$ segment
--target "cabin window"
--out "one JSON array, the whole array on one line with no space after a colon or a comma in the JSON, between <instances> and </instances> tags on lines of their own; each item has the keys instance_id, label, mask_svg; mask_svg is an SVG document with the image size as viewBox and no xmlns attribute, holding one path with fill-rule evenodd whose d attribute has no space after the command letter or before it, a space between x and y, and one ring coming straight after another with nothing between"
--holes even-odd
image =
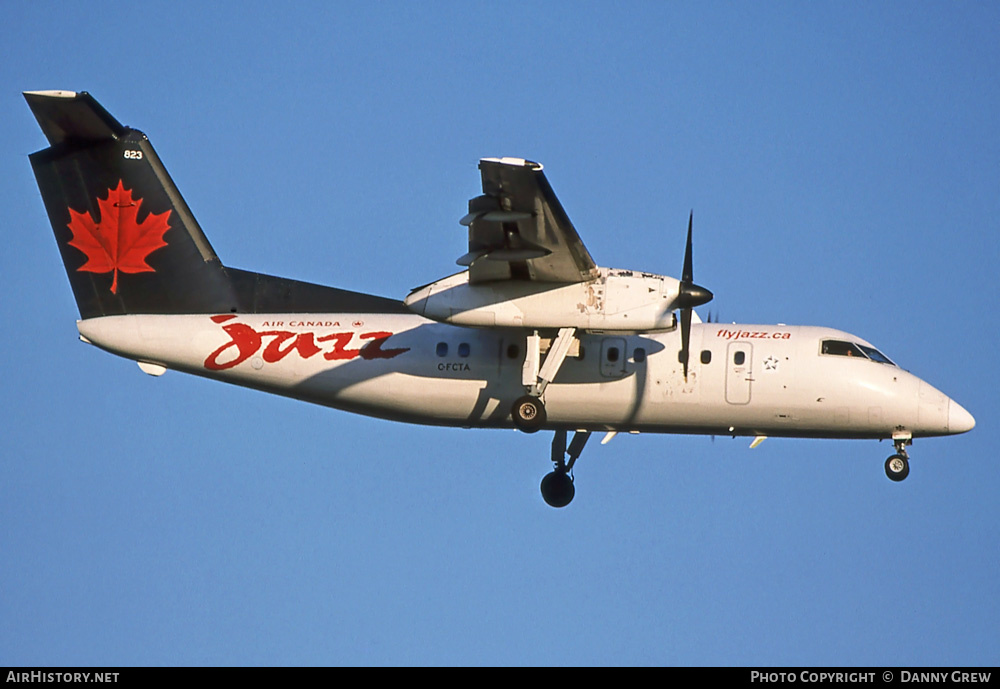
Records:
<instances>
[{"instance_id":1,"label":"cabin window","mask_svg":"<svg viewBox=\"0 0 1000 689\"><path fill-rule=\"evenodd\" d=\"M443 357L447 356L448 352L448 344L444 342L439 342L436 347L436 353L438 357Z\"/></svg>"},{"instance_id":2,"label":"cabin window","mask_svg":"<svg viewBox=\"0 0 1000 689\"><path fill-rule=\"evenodd\" d=\"M733 358L733 363L738 366L743 365L746 359L746 353L743 351L736 351Z\"/></svg>"},{"instance_id":3,"label":"cabin window","mask_svg":"<svg viewBox=\"0 0 1000 689\"><path fill-rule=\"evenodd\" d=\"M457 353L459 357L469 357L471 349L469 344L463 342L458 345Z\"/></svg>"},{"instance_id":4,"label":"cabin window","mask_svg":"<svg viewBox=\"0 0 1000 689\"><path fill-rule=\"evenodd\" d=\"M513 360L518 358L520 354L520 350L518 345L514 344L510 344L507 348L506 354L508 358Z\"/></svg>"},{"instance_id":5,"label":"cabin window","mask_svg":"<svg viewBox=\"0 0 1000 689\"><path fill-rule=\"evenodd\" d=\"M708 364L711 362L712 354L710 350L704 350L701 352L700 359L702 364Z\"/></svg>"},{"instance_id":6,"label":"cabin window","mask_svg":"<svg viewBox=\"0 0 1000 689\"><path fill-rule=\"evenodd\" d=\"M633 353L633 358L636 363L641 363L645 362L646 358L646 350L640 347L635 349Z\"/></svg>"},{"instance_id":7,"label":"cabin window","mask_svg":"<svg viewBox=\"0 0 1000 689\"><path fill-rule=\"evenodd\" d=\"M613 363L618 361L620 355L618 347L607 347L606 353L607 361Z\"/></svg>"}]
</instances>

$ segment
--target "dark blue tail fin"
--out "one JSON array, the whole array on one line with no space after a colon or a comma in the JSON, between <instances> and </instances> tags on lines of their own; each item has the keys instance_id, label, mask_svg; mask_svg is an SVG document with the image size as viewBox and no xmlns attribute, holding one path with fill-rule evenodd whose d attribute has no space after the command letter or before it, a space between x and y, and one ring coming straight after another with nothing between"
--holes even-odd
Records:
<instances>
[{"instance_id":1,"label":"dark blue tail fin","mask_svg":"<svg viewBox=\"0 0 1000 689\"><path fill-rule=\"evenodd\" d=\"M44 91L23 94L51 146L29 156L82 318L112 315L247 312L408 312L398 301L224 267L143 132L122 125L86 92Z\"/></svg>"}]
</instances>

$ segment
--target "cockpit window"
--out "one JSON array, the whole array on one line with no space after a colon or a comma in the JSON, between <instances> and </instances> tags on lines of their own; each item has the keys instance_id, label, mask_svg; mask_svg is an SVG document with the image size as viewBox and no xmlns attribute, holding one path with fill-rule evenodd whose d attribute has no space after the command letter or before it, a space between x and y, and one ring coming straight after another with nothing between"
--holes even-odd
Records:
<instances>
[{"instance_id":1,"label":"cockpit window","mask_svg":"<svg viewBox=\"0 0 1000 689\"><path fill-rule=\"evenodd\" d=\"M871 347L850 342L837 340L823 340L821 350L822 354L838 356L855 357L872 360L873 361L894 366L895 364L879 351Z\"/></svg>"},{"instance_id":2,"label":"cockpit window","mask_svg":"<svg viewBox=\"0 0 1000 689\"><path fill-rule=\"evenodd\" d=\"M874 361L880 363L891 365L896 365L889 358L876 349L863 345L857 345Z\"/></svg>"},{"instance_id":3,"label":"cockpit window","mask_svg":"<svg viewBox=\"0 0 1000 689\"><path fill-rule=\"evenodd\" d=\"M824 340L822 343L822 353L826 355L846 356L851 357L867 358L858 346L851 342L836 340Z\"/></svg>"}]
</instances>

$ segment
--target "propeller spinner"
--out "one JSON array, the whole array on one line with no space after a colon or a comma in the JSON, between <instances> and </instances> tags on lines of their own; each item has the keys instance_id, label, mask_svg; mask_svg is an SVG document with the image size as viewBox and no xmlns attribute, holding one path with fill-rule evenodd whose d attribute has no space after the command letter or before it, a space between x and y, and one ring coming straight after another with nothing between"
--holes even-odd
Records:
<instances>
[{"instance_id":1,"label":"propeller spinner","mask_svg":"<svg viewBox=\"0 0 1000 689\"><path fill-rule=\"evenodd\" d=\"M684 376L686 381L688 373L690 333L693 308L709 302L714 296L710 290L693 283L692 239L693 210L689 218L689 222L682 277L679 287L679 293L674 303L674 307L681 309L681 349L679 353L679 359L683 365Z\"/></svg>"}]
</instances>

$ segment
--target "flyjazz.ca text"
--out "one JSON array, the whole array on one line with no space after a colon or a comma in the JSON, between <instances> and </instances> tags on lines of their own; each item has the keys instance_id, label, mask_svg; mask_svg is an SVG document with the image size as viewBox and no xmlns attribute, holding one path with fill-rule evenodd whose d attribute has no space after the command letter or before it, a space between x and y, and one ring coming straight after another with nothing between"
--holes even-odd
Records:
<instances>
[{"instance_id":1,"label":"flyjazz.ca text","mask_svg":"<svg viewBox=\"0 0 1000 689\"><path fill-rule=\"evenodd\" d=\"M722 328L717 331L716 336L725 339L791 339L791 332L781 332L737 330L730 330Z\"/></svg>"}]
</instances>

